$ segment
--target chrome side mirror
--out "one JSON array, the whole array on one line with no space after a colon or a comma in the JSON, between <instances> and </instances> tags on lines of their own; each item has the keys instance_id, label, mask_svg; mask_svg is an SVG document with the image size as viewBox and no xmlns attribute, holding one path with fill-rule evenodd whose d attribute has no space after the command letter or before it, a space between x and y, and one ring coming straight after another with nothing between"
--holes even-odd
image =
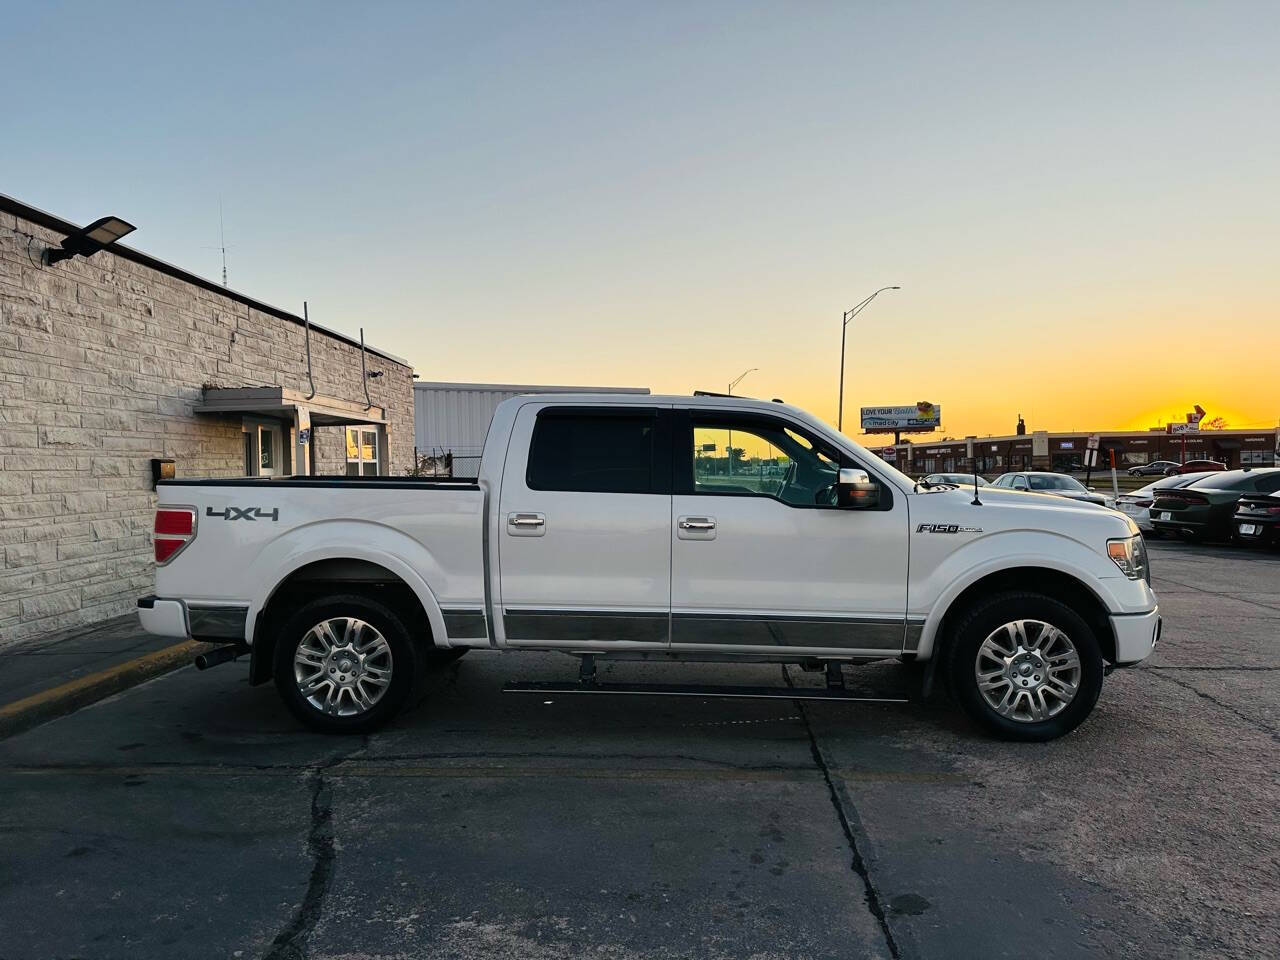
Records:
<instances>
[{"instance_id":1,"label":"chrome side mirror","mask_svg":"<svg viewBox=\"0 0 1280 960\"><path fill-rule=\"evenodd\" d=\"M854 509L873 509L879 505L880 493L879 485L872 480L867 471L857 468L841 468L838 473L837 484L837 505L843 508Z\"/></svg>"}]
</instances>

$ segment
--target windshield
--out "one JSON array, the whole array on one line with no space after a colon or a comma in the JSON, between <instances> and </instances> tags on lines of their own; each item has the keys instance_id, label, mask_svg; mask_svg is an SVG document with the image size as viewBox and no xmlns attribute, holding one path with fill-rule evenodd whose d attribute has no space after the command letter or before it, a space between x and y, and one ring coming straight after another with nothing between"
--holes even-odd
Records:
<instances>
[{"instance_id":1,"label":"windshield","mask_svg":"<svg viewBox=\"0 0 1280 960\"><path fill-rule=\"evenodd\" d=\"M1028 478L1030 489L1043 491L1056 490L1063 490L1075 492L1085 491L1085 487L1073 478L1057 475L1049 475L1031 474Z\"/></svg>"}]
</instances>

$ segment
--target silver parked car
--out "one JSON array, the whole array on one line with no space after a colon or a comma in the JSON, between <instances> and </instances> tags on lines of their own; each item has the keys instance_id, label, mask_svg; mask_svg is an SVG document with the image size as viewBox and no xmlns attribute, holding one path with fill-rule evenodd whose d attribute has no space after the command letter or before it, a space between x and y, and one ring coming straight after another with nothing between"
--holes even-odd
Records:
<instances>
[{"instance_id":1,"label":"silver parked car","mask_svg":"<svg viewBox=\"0 0 1280 960\"><path fill-rule=\"evenodd\" d=\"M1023 471L1003 474L993 482L992 486L1018 490L1025 490L1059 496L1100 506L1109 506L1109 498L1091 488L1087 488L1076 479L1066 474L1034 471Z\"/></svg>"}]
</instances>

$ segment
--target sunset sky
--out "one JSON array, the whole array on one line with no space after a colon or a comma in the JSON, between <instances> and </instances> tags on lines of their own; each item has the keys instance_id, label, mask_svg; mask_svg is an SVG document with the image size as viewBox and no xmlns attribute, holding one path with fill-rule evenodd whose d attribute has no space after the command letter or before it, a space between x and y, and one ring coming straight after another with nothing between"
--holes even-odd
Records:
<instances>
[{"instance_id":1,"label":"sunset sky","mask_svg":"<svg viewBox=\"0 0 1280 960\"><path fill-rule=\"evenodd\" d=\"M225 212L231 286L290 310L309 300L313 319L406 357L426 380L643 385L659 391L719 390L750 366L740 392L796 402L835 422L841 313L880 286L894 284L848 328L846 430L862 405L942 403L946 435L1010 433L1020 411L1031 429L1140 428L1181 416L1196 403L1235 426L1276 425L1280 402L1280 3L356 3L28 4L6 10L0 53L7 72L0 191L81 222L114 212L139 226L130 244L209 277L219 275L218 204Z\"/></svg>"}]
</instances>

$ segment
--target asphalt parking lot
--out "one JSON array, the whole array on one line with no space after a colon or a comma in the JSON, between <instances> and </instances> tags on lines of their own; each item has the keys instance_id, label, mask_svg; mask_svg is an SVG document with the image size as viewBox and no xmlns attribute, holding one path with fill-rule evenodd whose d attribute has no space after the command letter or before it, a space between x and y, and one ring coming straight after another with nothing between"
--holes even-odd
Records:
<instances>
[{"instance_id":1,"label":"asphalt parking lot","mask_svg":"<svg viewBox=\"0 0 1280 960\"><path fill-rule=\"evenodd\" d=\"M503 680L571 678L575 661L560 656L471 654L435 679L427 698L386 732L358 739L323 738L299 730L268 687L248 688L242 663L200 673L187 668L0 743L0 957L749 957L1255 957L1273 954L1280 937L1279 708L1280 554L1155 542L1150 546L1166 630L1148 666L1112 674L1093 717L1068 739L1038 746L992 742L946 705L848 706L760 702L520 697L499 693ZM778 681L779 667L602 665L614 678ZM903 671L888 663L857 672L859 686L890 691Z\"/></svg>"}]
</instances>

